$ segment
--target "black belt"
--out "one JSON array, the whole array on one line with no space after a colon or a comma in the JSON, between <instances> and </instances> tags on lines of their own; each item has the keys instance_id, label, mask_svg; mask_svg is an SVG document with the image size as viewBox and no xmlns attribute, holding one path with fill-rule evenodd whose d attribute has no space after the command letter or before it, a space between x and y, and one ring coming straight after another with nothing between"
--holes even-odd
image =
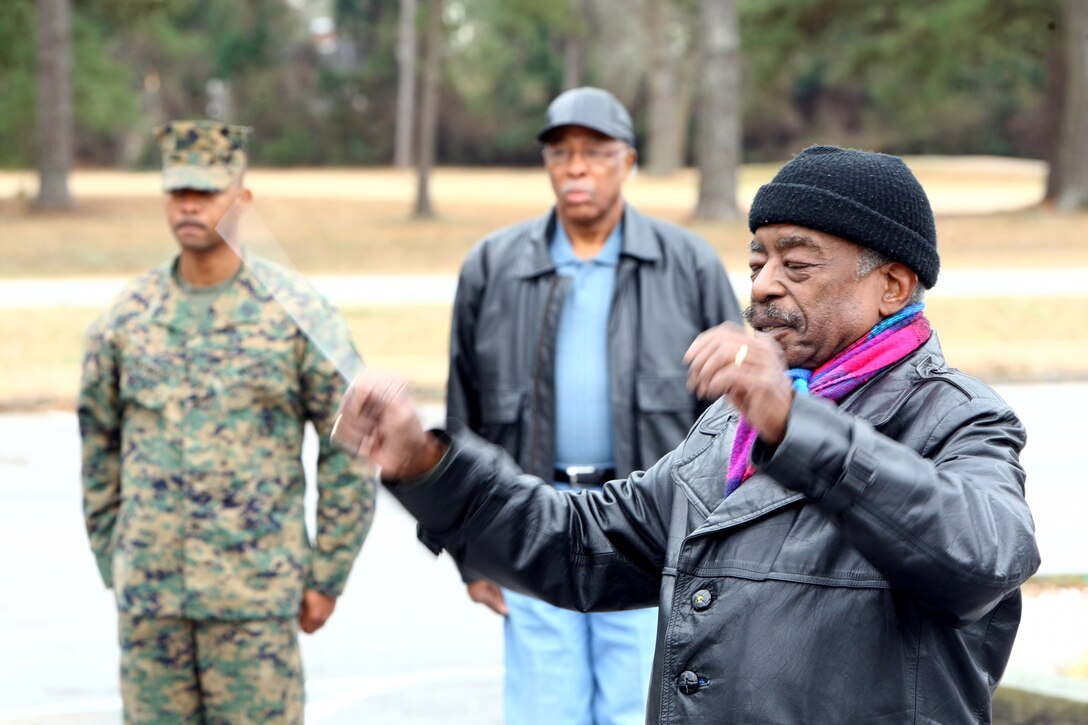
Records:
<instances>
[{"instance_id":1,"label":"black belt","mask_svg":"<svg viewBox=\"0 0 1088 725\"><path fill-rule=\"evenodd\" d=\"M611 468L604 469L591 466L570 466L564 469L556 468L553 473L553 478L555 482L569 483L573 486L588 486L599 485L616 478L615 470Z\"/></svg>"}]
</instances>

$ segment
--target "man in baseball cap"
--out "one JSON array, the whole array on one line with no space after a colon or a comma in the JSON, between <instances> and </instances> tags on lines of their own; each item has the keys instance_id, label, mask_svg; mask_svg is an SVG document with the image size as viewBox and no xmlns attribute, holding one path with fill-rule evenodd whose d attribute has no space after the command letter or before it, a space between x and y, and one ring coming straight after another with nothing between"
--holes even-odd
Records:
<instances>
[{"instance_id":1,"label":"man in baseball cap","mask_svg":"<svg viewBox=\"0 0 1088 725\"><path fill-rule=\"evenodd\" d=\"M684 350L702 330L739 317L739 307L715 250L689 231L642 214L625 202L621 191L636 160L634 125L624 105L605 89L585 87L564 91L550 105L538 138L556 202L548 214L490 235L473 248L462 268L453 314L447 415L503 447L524 467L563 492L599 491L604 482L647 466L680 441L703 407L685 387ZM507 723L632 724L643 722L656 630L654 609L588 614L563 610L463 570L470 597L505 616L505 700Z\"/></svg>"}]
</instances>

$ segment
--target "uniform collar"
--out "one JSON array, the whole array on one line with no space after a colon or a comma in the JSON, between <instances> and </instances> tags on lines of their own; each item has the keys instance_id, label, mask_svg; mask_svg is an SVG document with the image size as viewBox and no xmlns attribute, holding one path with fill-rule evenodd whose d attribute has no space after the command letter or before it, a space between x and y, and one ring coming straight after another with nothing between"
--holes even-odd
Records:
<instances>
[{"instance_id":1,"label":"uniform collar","mask_svg":"<svg viewBox=\"0 0 1088 725\"><path fill-rule=\"evenodd\" d=\"M208 329L216 330L254 323L260 321L262 305L274 300L252 272L250 265L256 261L247 252L243 258L243 263L232 283L219 294L212 305L212 320ZM178 261L176 255L173 259L157 268L154 273L157 292L156 299L149 301L153 309L152 319L155 323L181 331L191 331L193 327L192 313L185 291L174 277L173 271Z\"/></svg>"}]
</instances>

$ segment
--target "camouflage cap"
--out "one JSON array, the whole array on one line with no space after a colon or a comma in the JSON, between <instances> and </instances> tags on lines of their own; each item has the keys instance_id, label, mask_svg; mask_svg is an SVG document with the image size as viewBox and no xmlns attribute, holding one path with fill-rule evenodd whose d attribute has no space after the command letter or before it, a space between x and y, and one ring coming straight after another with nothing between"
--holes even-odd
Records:
<instances>
[{"instance_id":1,"label":"camouflage cap","mask_svg":"<svg viewBox=\"0 0 1088 725\"><path fill-rule=\"evenodd\" d=\"M156 128L154 132L163 154L163 187L165 191L188 189L214 192L224 190L247 166L246 141L252 131L250 127L226 124L214 121L197 120L193 121L174 121Z\"/></svg>"}]
</instances>

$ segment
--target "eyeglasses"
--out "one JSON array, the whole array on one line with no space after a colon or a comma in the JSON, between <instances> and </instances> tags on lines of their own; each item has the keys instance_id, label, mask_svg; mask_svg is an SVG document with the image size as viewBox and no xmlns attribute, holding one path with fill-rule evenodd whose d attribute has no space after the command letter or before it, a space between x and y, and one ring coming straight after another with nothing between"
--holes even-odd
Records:
<instances>
[{"instance_id":1,"label":"eyeglasses","mask_svg":"<svg viewBox=\"0 0 1088 725\"><path fill-rule=\"evenodd\" d=\"M546 165L555 167L564 166L570 163L576 154L580 154L586 164L599 167L604 165L612 159L619 153L626 150L626 146L591 145L579 151L568 147L560 146L545 146L542 150L542 155Z\"/></svg>"}]
</instances>

